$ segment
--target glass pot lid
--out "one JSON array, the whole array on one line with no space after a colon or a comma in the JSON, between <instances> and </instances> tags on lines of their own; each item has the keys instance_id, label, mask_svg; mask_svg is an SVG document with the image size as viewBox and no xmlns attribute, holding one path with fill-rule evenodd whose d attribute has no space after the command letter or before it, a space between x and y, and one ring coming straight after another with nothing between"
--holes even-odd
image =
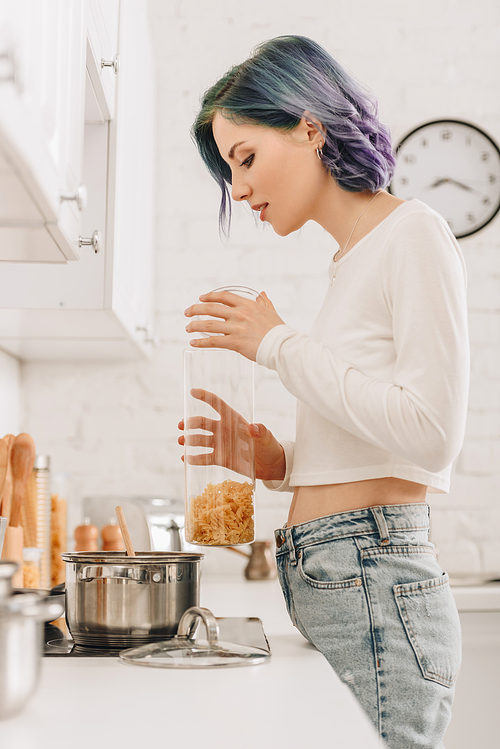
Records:
<instances>
[{"instance_id":1,"label":"glass pot lid","mask_svg":"<svg viewBox=\"0 0 500 749\"><path fill-rule=\"evenodd\" d=\"M183 615L179 623L177 635L172 639L145 645L121 651L119 656L124 662L156 668L181 668L185 669L200 668L231 667L261 664L271 656L269 650L259 647L220 641L218 624L214 616L207 608L191 607ZM204 624L206 631L206 640L198 639L197 635L200 623Z\"/></svg>"}]
</instances>

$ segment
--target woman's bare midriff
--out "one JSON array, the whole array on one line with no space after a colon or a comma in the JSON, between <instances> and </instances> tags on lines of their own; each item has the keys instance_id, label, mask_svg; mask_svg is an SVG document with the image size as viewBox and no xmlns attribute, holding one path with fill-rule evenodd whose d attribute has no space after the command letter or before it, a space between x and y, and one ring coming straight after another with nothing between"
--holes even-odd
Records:
<instances>
[{"instance_id":1,"label":"woman's bare midriff","mask_svg":"<svg viewBox=\"0 0 500 749\"><path fill-rule=\"evenodd\" d=\"M427 486L401 479L390 477L346 483L326 485L297 487L294 492L287 523L288 527L336 513L366 508L370 506L425 502Z\"/></svg>"}]
</instances>

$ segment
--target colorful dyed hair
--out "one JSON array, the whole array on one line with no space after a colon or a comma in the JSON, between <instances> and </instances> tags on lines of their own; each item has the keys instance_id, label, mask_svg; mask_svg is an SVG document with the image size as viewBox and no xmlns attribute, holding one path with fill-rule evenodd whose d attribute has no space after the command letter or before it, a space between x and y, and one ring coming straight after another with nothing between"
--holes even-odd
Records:
<instances>
[{"instance_id":1,"label":"colorful dyed hair","mask_svg":"<svg viewBox=\"0 0 500 749\"><path fill-rule=\"evenodd\" d=\"M270 40L258 46L250 58L230 70L204 94L201 109L192 128L192 136L209 171L221 188L222 194L219 218L220 227L226 234L230 224L231 204L228 187L231 183L231 169L221 156L213 136L212 121L217 112L237 123L249 123L289 131L295 128L306 110L323 124L325 137L322 162L340 186L349 192L374 191L384 187L390 182L395 166L389 131L378 121L376 100L370 93L350 76L348 72L319 45L304 36L282 36Z\"/></svg>"}]
</instances>

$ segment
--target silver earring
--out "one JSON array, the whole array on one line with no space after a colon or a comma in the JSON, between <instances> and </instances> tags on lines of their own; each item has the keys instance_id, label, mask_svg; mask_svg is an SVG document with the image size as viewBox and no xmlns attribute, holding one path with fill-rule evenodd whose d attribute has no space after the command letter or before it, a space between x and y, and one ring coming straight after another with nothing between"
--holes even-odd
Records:
<instances>
[{"instance_id":1,"label":"silver earring","mask_svg":"<svg viewBox=\"0 0 500 749\"><path fill-rule=\"evenodd\" d=\"M322 160L323 156L323 146L319 147L317 147L316 152L319 159Z\"/></svg>"}]
</instances>

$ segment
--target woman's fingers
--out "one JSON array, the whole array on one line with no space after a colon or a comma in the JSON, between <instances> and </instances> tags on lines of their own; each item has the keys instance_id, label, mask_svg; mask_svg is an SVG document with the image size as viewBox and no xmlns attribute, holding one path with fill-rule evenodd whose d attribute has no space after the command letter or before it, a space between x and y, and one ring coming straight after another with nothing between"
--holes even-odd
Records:
<instances>
[{"instance_id":1,"label":"woman's fingers","mask_svg":"<svg viewBox=\"0 0 500 749\"><path fill-rule=\"evenodd\" d=\"M268 305L268 301L267 297L264 292L260 292L256 299L256 302L262 306L267 307Z\"/></svg>"},{"instance_id":2,"label":"woman's fingers","mask_svg":"<svg viewBox=\"0 0 500 749\"><path fill-rule=\"evenodd\" d=\"M204 302L202 303L196 303L185 310L184 314L188 317L207 315L216 318L225 319L229 311L229 304L213 303Z\"/></svg>"},{"instance_id":3,"label":"woman's fingers","mask_svg":"<svg viewBox=\"0 0 500 749\"><path fill-rule=\"evenodd\" d=\"M227 330L227 323L225 320L217 319L206 320L195 320L190 322L185 329L188 333L206 332L214 335L224 335Z\"/></svg>"},{"instance_id":4,"label":"woman's fingers","mask_svg":"<svg viewBox=\"0 0 500 749\"><path fill-rule=\"evenodd\" d=\"M262 291L257 298L257 302L258 302L262 304L266 307L273 310L274 311L276 311L274 306L273 304L267 295L266 292Z\"/></svg>"},{"instance_id":5,"label":"woman's fingers","mask_svg":"<svg viewBox=\"0 0 500 749\"><path fill-rule=\"evenodd\" d=\"M187 462L188 464L198 466L206 466L215 464L215 458L213 452L206 453L195 455L190 455L186 456Z\"/></svg>"},{"instance_id":6,"label":"woman's fingers","mask_svg":"<svg viewBox=\"0 0 500 749\"><path fill-rule=\"evenodd\" d=\"M244 421L241 416L217 395L209 391L202 389L193 389L189 392L193 397L198 399L210 406L221 416L221 420L226 419L229 417L237 417L237 419Z\"/></svg>"},{"instance_id":7,"label":"woman's fingers","mask_svg":"<svg viewBox=\"0 0 500 749\"><path fill-rule=\"evenodd\" d=\"M239 295L228 291L224 291L222 292L209 292L199 296L200 301L203 305L214 304L223 305L227 307L234 307L246 304L250 301Z\"/></svg>"},{"instance_id":8,"label":"woman's fingers","mask_svg":"<svg viewBox=\"0 0 500 749\"><path fill-rule=\"evenodd\" d=\"M220 423L220 420L211 419L207 417L201 416L188 417L186 426L184 431L197 430L201 430L208 431L213 433L217 427Z\"/></svg>"},{"instance_id":9,"label":"woman's fingers","mask_svg":"<svg viewBox=\"0 0 500 749\"><path fill-rule=\"evenodd\" d=\"M185 446L190 447L213 447L214 441L214 435L195 434L184 436L184 442Z\"/></svg>"}]
</instances>

